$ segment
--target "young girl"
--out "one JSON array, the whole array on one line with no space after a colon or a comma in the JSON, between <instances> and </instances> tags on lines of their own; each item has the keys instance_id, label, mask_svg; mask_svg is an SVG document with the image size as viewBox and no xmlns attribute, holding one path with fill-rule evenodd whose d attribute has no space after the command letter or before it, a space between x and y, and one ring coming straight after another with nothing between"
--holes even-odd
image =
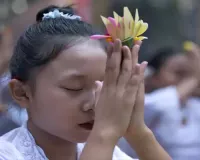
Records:
<instances>
[{"instance_id":1,"label":"young girl","mask_svg":"<svg viewBox=\"0 0 200 160\"><path fill-rule=\"evenodd\" d=\"M143 76L147 63L137 64L138 58L139 45L135 45L131 52L129 48L121 45L120 41L116 40L108 52L108 56L103 46L99 41L90 39L91 35L96 34L90 25L82 21L80 17L75 15L73 11L70 7L60 8L55 6L51 6L37 13L37 23L32 25L28 29L19 39L13 55L11 59L10 68L11 75L10 88L12 95L16 102L22 107L26 107L29 119L26 124L19 128L12 131L0 138L0 160L91 160L132 160L115 146L120 137L125 136L129 143L136 151L142 160L169 160L170 158L157 142L152 133L146 126L143 119L143 102L144 91ZM101 82L104 81L103 88ZM87 141L86 145L82 144Z\"/></svg>"}]
</instances>

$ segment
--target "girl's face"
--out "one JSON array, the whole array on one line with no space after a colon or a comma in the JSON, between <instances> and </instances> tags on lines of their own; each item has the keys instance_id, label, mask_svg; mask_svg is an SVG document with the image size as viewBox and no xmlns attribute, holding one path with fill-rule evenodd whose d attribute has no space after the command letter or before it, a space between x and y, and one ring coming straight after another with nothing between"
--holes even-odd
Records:
<instances>
[{"instance_id":1,"label":"girl's face","mask_svg":"<svg viewBox=\"0 0 200 160\"><path fill-rule=\"evenodd\" d=\"M43 68L41 70L36 77L35 92L29 97L28 106L30 120L35 126L44 131L52 135L71 142L85 142L92 128L94 117L94 110L96 98L96 92L98 87L97 82L103 80L105 70L107 55L99 43L95 41L90 40L83 43L74 46L64 51L55 59L48 64Z\"/></svg>"},{"instance_id":2,"label":"girl's face","mask_svg":"<svg viewBox=\"0 0 200 160\"><path fill-rule=\"evenodd\" d=\"M191 73L191 68L190 63L187 57L188 56L182 55L175 55L177 56L173 56L166 61L160 71L158 75L157 76L157 82L158 88L160 88L172 85L176 85L186 77L189 77Z\"/></svg>"}]
</instances>

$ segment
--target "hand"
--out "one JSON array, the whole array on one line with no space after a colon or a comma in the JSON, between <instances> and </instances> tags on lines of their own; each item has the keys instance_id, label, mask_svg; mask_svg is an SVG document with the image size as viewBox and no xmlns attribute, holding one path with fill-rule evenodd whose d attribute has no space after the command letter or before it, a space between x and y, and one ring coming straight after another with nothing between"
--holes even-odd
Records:
<instances>
[{"instance_id":1,"label":"hand","mask_svg":"<svg viewBox=\"0 0 200 160\"><path fill-rule=\"evenodd\" d=\"M132 116L130 122L130 124L125 135L125 139L126 138L130 139L130 137L134 139L138 139L138 136L142 137L143 136L147 133L149 133L150 130L146 125L144 121L144 98L145 94L144 79L144 73L141 78L143 79L141 83L139 84L139 88L136 97L135 96L133 97L134 99L136 98L136 100L133 111L132 112Z\"/></svg>"},{"instance_id":2,"label":"hand","mask_svg":"<svg viewBox=\"0 0 200 160\"><path fill-rule=\"evenodd\" d=\"M129 48L125 46L122 47L120 40L116 40L108 56L105 77L104 82L96 108L95 113L95 122L93 130L100 134L102 133L105 136L109 137L110 140L117 142L119 138L123 136L127 130L130 122L131 117L135 102L135 98L132 98L137 95L138 88L140 83L143 78L144 71L146 67L146 63L142 63L141 65L137 64L138 57L138 53L140 46L136 44L133 48L131 53Z\"/></svg>"},{"instance_id":3,"label":"hand","mask_svg":"<svg viewBox=\"0 0 200 160\"><path fill-rule=\"evenodd\" d=\"M199 71L200 65L200 49L198 45L194 43L191 42L192 44L191 50L188 52L187 51L187 55L188 57L190 62L189 63L191 64L192 74L195 78L197 78L200 83L200 69Z\"/></svg>"}]
</instances>

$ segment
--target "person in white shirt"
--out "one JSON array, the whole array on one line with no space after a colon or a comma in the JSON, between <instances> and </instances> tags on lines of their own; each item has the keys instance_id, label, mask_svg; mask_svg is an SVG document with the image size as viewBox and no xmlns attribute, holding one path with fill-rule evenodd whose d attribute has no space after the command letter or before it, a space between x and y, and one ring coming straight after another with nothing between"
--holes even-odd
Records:
<instances>
[{"instance_id":1,"label":"person in white shirt","mask_svg":"<svg viewBox=\"0 0 200 160\"><path fill-rule=\"evenodd\" d=\"M193 44L192 50L186 54L175 54L169 50L164 50L168 52L166 53L163 51L158 54L153 60L153 62L150 61L150 66L154 66L154 74L146 79L147 85L146 87L148 92L145 96L145 121L148 127L152 130L160 144L162 145L174 160L199 160L200 158L200 112L200 100L198 92L197 93L200 83L200 74L199 70L200 66L200 55L198 47L196 44ZM133 157L136 157L136 154L132 151L127 143L124 139L120 139L119 145L122 149L124 151Z\"/></svg>"},{"instance_id":2,"label":"person in white shirt","mask_svg":"<svg viewBox=\"0 0 200 160\"><path fill-rule=\"evenodd\" d=\"M74 160L130 160L132 159L121 151L116 145L120 137L125 136L130 145L135 149L141 160L170 160L171 158L159 144L150 130L144 123L144 72L148 62L138 63L138 54L141 42L133 46L132 51L126 46L122 46L121 40L115 40L113 45L111 45L107 55L103 44L98 40L93 40L89 37L96 33L91 25L81 20L81 17L75 15L72 7L65 7L49 6L38 13L36 17L37 22L29 27L20 37L14 51L10 64L10 69L11 79L9 85L13 99L22 107L27 109L28 117L28 121L22 126L8 133L0 138L0 160L7 160ZM103 86L100 81L104 81Z\"/></svg>"}]
</instances>

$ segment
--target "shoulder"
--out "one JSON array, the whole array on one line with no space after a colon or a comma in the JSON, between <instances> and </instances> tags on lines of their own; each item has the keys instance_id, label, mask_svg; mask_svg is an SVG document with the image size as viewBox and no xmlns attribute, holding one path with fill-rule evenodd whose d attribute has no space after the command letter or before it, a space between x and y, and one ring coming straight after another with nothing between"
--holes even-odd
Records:
<instances>
[{"instance_id":1,"label":"shoulder","mask_svg":"<svg viewBox=\"0 0 200 160\"><path fill-rule=\"evenodd\" d=\"M0 160L24 160L24 159L20 153L15 147L12 143L2 140L0 140Z\"/></svg>"},{"instance_id":2,"label":"shoulder","mask_svg":"<svg viewBox=\"0 0 200 160\"><path fill-rule=\"evenodd\" d=\"M42 149L36 144L34 139L33 137L26 127L25 123L23 126L13 130L9 132L1 137L0 138L0 160L27 160L31 158L31 159L36 160L42 160L46 159L46 157Z\"/></svg>"}]
</instances>

